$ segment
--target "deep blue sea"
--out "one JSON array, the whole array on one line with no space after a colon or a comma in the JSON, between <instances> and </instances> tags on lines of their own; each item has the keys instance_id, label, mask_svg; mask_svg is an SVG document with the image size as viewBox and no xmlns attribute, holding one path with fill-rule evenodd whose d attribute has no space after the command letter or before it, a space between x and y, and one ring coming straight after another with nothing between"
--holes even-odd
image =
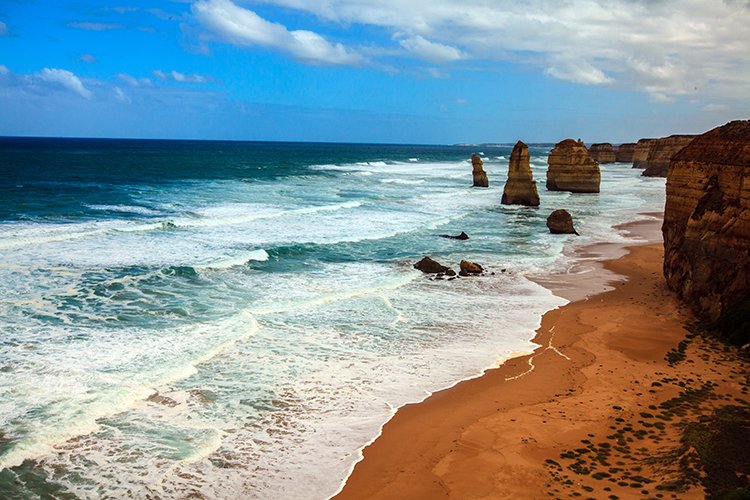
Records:
<instances>
[{"instance_id":1,"label":"deep blue sea","mask_svg":"<svg viewBox=\"0 0 750 500\"><path fill-rule=\"evenodd\" d=\"M643 178L628 164L603 165L601 194L550 193L543 187L550 144L531 147L532 167L542 200L540 209L500 205L511 146L480 147L169 141L0 138L0 497L121 498L325 498L336 492L367 444L396 409L534 347L530 341L543 313L566 302L527 277L568 270L576 247L600 241L623 241L626 237L611 226L663 209L664 179ZM425 254L454 267L464 258L481 263L494 275L445 281L431 280L411 267ZM571 211L581 237L547 234L546 216L557 207ZM471 153L483 155L491 188L471 188ZM436 235L463 231L472 239L457 242Z\"/></svg>"}]
</instances>

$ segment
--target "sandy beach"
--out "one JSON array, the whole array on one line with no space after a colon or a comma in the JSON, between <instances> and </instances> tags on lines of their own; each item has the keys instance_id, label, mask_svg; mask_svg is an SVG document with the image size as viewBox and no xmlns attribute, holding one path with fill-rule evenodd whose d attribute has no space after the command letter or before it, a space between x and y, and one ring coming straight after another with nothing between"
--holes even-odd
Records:
<instances>
[{"instance_id":1,"label":"sandy beach","mask_svg":"<svg viewBox=\"0 0 750 500\"><path fill-rule=\"evenodd\" d=\"M513 359L479 377L433 395L422 403L405 406L383 428L382 435L364 450L364 459L358 464L337 498L564 498L703 498L701 475L691 468L693 450L682 445L683 428L722 405L732 404L747 408L747 365L737 357L737 352L710 338L692 335L687 328L694 318L666 287L662 274L663 244L651 243L628 247L626 255L601 263L609 278L620 276L608 291L575 301L545 314L534 341L540 346L533 354ZM574 274L544 284L563 296L573 299L580 289L602 286L602 280L586 283L585 274ZM660 220L630 224L624 228L645 240L657 233Z\"/></svg>"}]
</instances>

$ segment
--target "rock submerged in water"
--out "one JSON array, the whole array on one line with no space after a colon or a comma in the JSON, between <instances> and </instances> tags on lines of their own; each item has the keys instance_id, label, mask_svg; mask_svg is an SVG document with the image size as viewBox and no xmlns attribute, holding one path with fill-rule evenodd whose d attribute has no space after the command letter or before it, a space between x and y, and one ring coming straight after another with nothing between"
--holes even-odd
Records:
<instances>
[{"instance_id":1,"label":"rock submerged in water","mask_svg":"<svg viewBox=\"0 0 750 500\"><path fill-rule=\"evenodd\" d=\"M476 275L481 274L484 270L482 266L476 263L465 260L461 260L460 265L460 270L459 275L462 276Z\"/></svg>"},{"instance_id":2,"label":"rock submerged in water","mask_svg":"<svg viewBox=\"0 0 750 500\"><path fill-rule=\"evenodd\" d=\"M587 149L581 140L565 139L557 144L548 157L548 165L546 188L551 191L568 191L578 193L600 193L600 171L598 163L590 157Z\"/></svg>"},{"instance_id":3,"label":"rock submerged in water","mask_svg":"<svg viewBox=\"0 0 750 500\"><path fill-rule=\"evenodd\" d=\"M540 202L536 183L533 179L533 175L530 166L530 157L527 145L519 140L514 147L509 162L508 179L505 185L501 201L502 204L507 205L539 206Z\"/></svg>"},{"instance_id":4,"label":"rock submerged in water","mask_svg":"<svg viewBox=\"0 0 750 500\"><path fill-rule=\"evenodd\" d=\"M688 302L702 319L712 321L725 317L734 309L743 304L750 304L750 120L734 121L698 136L672 158L666 183L666 200L663 227L665 253L664 272L667 284L679 297Z\"/></svg>"},{"instance_id":5,"label":"rock submerged in water","mask_svg":"<svg viewBox=\"0 0 750 500\"><path fill-rule=\"evenodd\" d=\"M613 163L616 161L616 156L615 151L611 143L596 143L591 145L588 149L590 156L596 161L600 164Z\"/></svg>"},{"instance_id":6,"label":"rock submerged in water","mask_svg":"<svg viewBox=\"0 0 750 500\"><path fill-rule=\"evenodd\" d=\"M567 211L563 209L559 209L552 212L547 219L547 226L551 234L572 234L579 235L579 233L575 230L571 214Z\"/></svg>"},{"instance_id":7,"label":"rock submerged in water","mask_svg":"<svg viewBox=\"0 0 750 500\"><path fill-rule=\"evenodd\" d=\"M444 266L436 261L427 256L426 256L412 266L423 273L431 274L446 273L452 270L446 266Z\"/></svg>"},{"instance_id":8,"label":"rock submerged in water","mask_svg":"<svg viewBox=\"0 0 750 500\"><path fill-rule=\"evenodd\" d=\"M642 176L651 177L667 177L669 166L672 158L692 141L697 136L691 135L673 135L668 137L655 140L650 144L648 156Z\"/></svg>"},{"instance_id":9,"label":"rock submerged in water","mask_svg":"<svg viewBox=\"0 0 750 500\"><path fill-rule=\"evenodd\" d=\"M469 236L463 231L458 235L440 234L439 237L450 239L461 240L469 240Z\"/></svg>"},{"instance_id":10,"label":"rock submerged in water","mask_svg":"<svg viewBox=\"0 0 750 500\"><path fill-rule=\"evenodd\" d=\"M474 153L471 158L472 163L473 185L475 187L488 187L488 178L486 173L483 167L483 162L480 156Z\"/></svg>"}]
</instances>

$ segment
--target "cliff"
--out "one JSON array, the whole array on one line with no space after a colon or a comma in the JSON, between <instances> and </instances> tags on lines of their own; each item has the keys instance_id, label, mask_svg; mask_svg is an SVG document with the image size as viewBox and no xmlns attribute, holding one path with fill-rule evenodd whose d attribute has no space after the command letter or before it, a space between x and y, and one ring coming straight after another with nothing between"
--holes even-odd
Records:
<instances>
[{"instance_id":1,"label":"cliff","mask_svg":"<svg viewBox=\"0 0 750 500\"><path fill-rule=\"evenodd\" d=\"M483 168L483 162L480 156L474 154L471 158L472 163L473 185L475 187L488 187L488 178L486 173Z\"/></svg>"},{"instance_id":2,"label":"cliff","mask_svg":"<svg viewBox=\"0 0 750 500\"><path fill-rule=\"evenodd\" d=\"M633 155L633 168L640 168L645 169L647 164L648 155L650 150L651 144L657 139L651 138L647 138L645 139L640 139L637 143Z\"/></svg>"},{"instance_id":3,"label":"cliff","mask_svg":"<svg viewBox=\"0 0 750 500\"><path fill-rule=\"evenodd\" d=\"M664 272L668 286L693 307L700 317L709 320L714 320L750 299L750 121L734 121L699 136L673 157L667 179L667 194L663 227L665 253Z\"/></svg>"},{"instance_id":4,"label":"cliff","mask_svg":"<svg viewBox=\"0 0 750 500\"><path fill-rule=\"evenodd\" d=\"M625 143L618 145L615 149L616 162L629 163L633 163L636 144L634 143Z\"/></svg>"},{"instance_id":5,"label":"cliff","mask_svg":"<svg viewBox=\"0 0 750 500\"><path fill-rule=\"evenodd\" d=\"M536 184L534 180L530 166L530 157L527 145L519 140L515 145L510 157L509 164L508 179L505 185L501 203L507 205L512 204L530 206L539 206L540 200Z\"/></svg>"},{"instance_id":6,"label":"cliff","mask_svg":"<svg viewBox=\"0 0 750 500\"><path fill-rule=\"evenodd\" d=\"M692 135L673 135L668 137L655 140L650 146L645 169L642 175L649 177L666 177L670 162L673 157L696 137Z\"/></svg>"},{"instance_id":7,"label":"cliff","mask_svg":"<svg viewBox=\"0 0 750 500\"><path fill-rule=\"evenodd\" d=\"M548 166L546 188L552 191L567 191L585 193L598 193L600 189L600 171L598 163L590 157L586 148L582 141L576 141L572 139L565 139L556 145L548 157Z\"/></svg>"},{"instance_id":8,"label":"cliff","mask_svg":"<svg viewBox=\"0 0 750 500\"><path fill-rule=\"evenodd\" d=\"M594 160L601 164L606 163L614 163L616 160L616 155L614 150L612 144L608 143L595 143L588 148L589 154Z\"/></svg>"}]
</instances>

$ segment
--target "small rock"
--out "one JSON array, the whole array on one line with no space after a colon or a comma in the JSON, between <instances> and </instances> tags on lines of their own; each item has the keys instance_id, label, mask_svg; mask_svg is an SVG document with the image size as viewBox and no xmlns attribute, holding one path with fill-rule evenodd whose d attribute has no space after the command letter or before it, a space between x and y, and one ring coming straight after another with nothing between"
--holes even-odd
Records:
<instances>
[{"instance_id":1,"label":"small rock","mask_svg":"<svg viewBox=\"0 0 750 500\"><path fill-rule=\"evenodd\" d=\"M565 210L560 209L552 212L547 219L547 226L551 234L573 234L578 235L578 234L573 225L573 220L571 214Z\"/></svg>"},{"instance_id":2,"label":"small rock","mask_svg":"<svg viewBox=\"0 0 750 500\"><path fill-rule=\"evenodd\" d=\"M470 238L469 237L466 233L462 231L459 235L455 236L447 234L443 234L439 235L440 237L449 239L462 240L467 240Z\"/></svg>"},{"instance_id":3,"label":"small rock","mask_svg":"<svg viewBox=\"0 0 750 500\"><path fill-rule=\"evenodd\" d=\"M444 273L448 276L453 277L455 277L457 272L450 268L448 268L448 270Z\"/></svg>"},{"instance_id":4,"label":"small rock","mask_svg":"<svg viewBox=\"0 0 750 500\"><path fill-rule=\"evenodd\" d=\"M481 265L465 260L460 261L460 275L465 276L480 274L484 271Z\"/></svg>"},{"instance_id":5,"label":"small rock","mask_svg":"<svg viewBox=\"0 0 750 500\"><path fill-rule=\"evenodd\" d=\"M414 264L414 268L428 274L446 273L450 269L447 267L442 265L429 257L426 256L418 262Z\"/></svg>"}]
</instances>

